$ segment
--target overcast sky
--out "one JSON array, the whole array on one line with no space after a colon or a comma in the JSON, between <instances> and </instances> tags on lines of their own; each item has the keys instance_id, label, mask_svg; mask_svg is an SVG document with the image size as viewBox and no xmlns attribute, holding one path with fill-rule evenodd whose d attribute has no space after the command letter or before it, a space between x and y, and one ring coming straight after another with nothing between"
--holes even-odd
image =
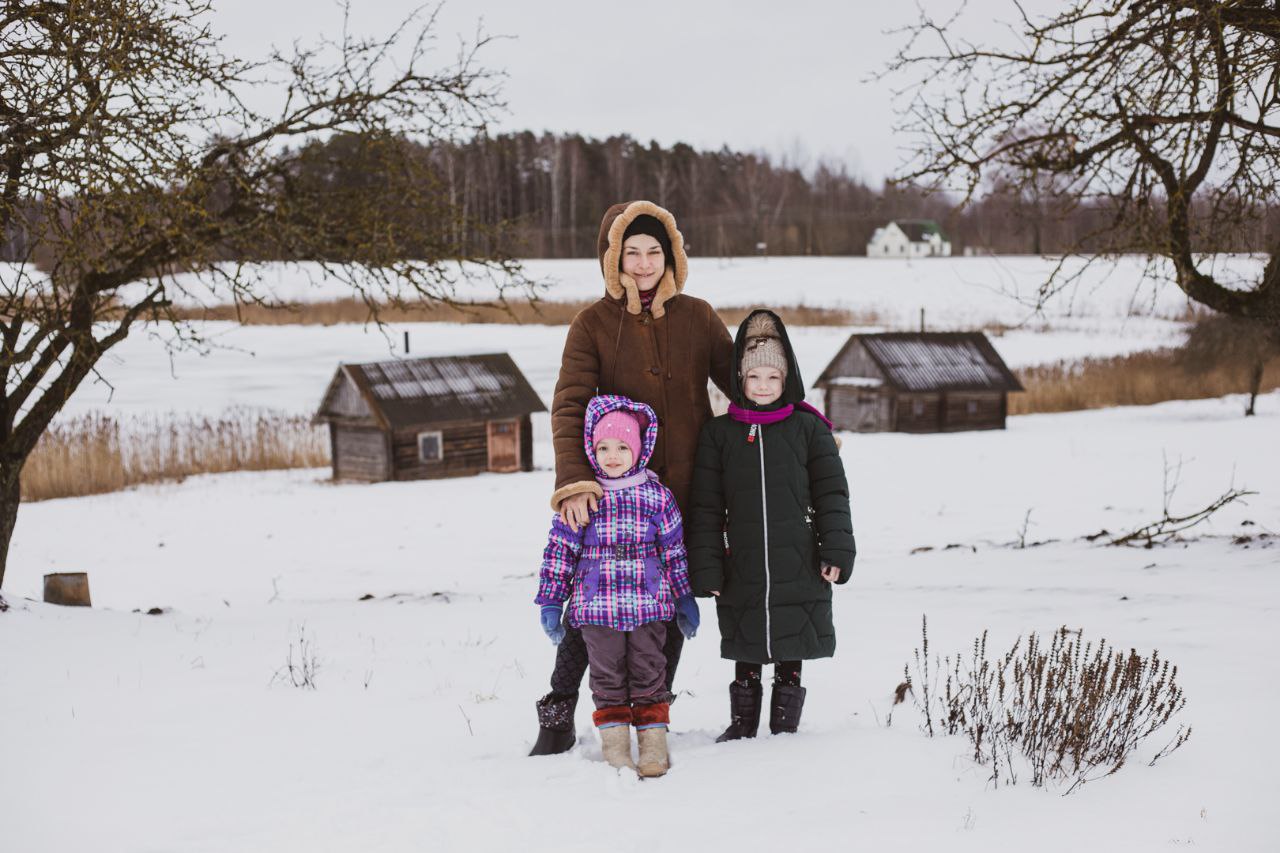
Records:
<instances>
[{"instance_id":1,"label":"overcast sky","mask_svg":"<svg viewBox=\"0 0 1280 853\"><path fill-rule=\"evenodd\" d=\"M438 25L442 61L454 56L459 38L471 38L481 20L487 33L509 37L494 42L480 55L484 65L508 73L502 89L510 111L500 117L496 129L570 132L599 137L625 132L643 141L655 139L666 146L680 140L701 148L762 149L776 155L797 154L810 166L820 157L842 160L856 174L876 184L901 162L903 140L894 138L892 100L887 84L867 80L892 57L903 38L886 32L916 19L916 4L877 0L815 2L811 0L685 0L681 2L583 2L579 0L452 0L444 5ZM323 0L215 0L215 27L225 34L227 50L247 59L271 48L341 32L340 6ZM353 0L354 30L367 35L386 33L418 4L410 0ZM966 15L992 26L993 15L1009 19L1010 0L973 0ZM960 0L920 0L932 12L944 14Z\"/></svg>"}]
</instances>

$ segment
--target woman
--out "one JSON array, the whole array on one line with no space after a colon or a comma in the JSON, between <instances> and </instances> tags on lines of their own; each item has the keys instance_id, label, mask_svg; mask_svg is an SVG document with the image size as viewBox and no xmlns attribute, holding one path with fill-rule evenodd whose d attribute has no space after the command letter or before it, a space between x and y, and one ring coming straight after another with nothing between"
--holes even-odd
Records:
<instances>
[{"instance_id":1,"label":"woman","mask_svg":"<svg viewBox=\"0 0 1280 853\"><path fill-rule=\"evenodd\" d=\"M569 329L551 412L557 481L550 505L575 530L586 523L602 492L583 450L583 424L587 404L595 395L621 395L646 404L655 411L661 428L649 466L672 492L681 511L686 511L699 430L711 414L707 385L709 379L727 395L734 344L725 326L708 303L683 293L688 267L683 238L672 213L646 200L613 205L604 215L597 243L606 295L576 316ZM574 743L574 713L588 656L580 632L569 629L558 647L549 693L537 702L540 731L531 756L566 752ZM666 632L666 688L670 690L683 643L683 635L674 627Z\"/></svg>"}]
</instances>

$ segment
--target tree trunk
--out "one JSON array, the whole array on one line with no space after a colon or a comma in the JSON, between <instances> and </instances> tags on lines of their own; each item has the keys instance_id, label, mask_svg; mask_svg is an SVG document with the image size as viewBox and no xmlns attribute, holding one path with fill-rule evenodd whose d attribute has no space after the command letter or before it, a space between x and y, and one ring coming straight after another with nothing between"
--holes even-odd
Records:
<instances>
[{"instance_id":1,"label":"tree trunk","mask_svg":"<svg viewBox=\"0 0 1280 853\"><path fill-rule=\"evenodd\" d=\"M9 549L16 522L20 498L20 473L24 460L16 462L4 458L0 463L0 590L3 585Z\"/></svg>"},{"instance_id":2,"label":"tree trunk","mask_svg":"<svg viewBox=\"0 0 1280 853\"><path fill-rule=\"evenodd\" d=\"M1260 391L1261 384L1264 368L1264 360L1258 359L1255 363L1251 372L1250 389L1250 399L1248 407L1245 413L1246 416L1253 416L1255 412L1256 399Z\"/></svg>"}]
</instances>

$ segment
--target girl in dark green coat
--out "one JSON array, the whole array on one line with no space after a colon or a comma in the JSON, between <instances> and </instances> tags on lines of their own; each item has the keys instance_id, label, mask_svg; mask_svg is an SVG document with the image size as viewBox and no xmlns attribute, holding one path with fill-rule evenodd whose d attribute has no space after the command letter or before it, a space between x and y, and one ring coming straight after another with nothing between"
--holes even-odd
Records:
<instances>
[{"instance_id":1,"label":"girl in dark green coat","mask_svg":"<svg viewBox=\"0 0 1280 853\"><path fill-rule=\"evenodd\" d=\"M803 401L804 386L785 328L775 313L757 309L742 323L737 334L729 413L708 421L702 429L695 463L686 533L691 582L696 594L716 596L722 657L736 661L735 679L730 686L731 724L718 741L756 736L762 704L761 665L776 664L770 708L770 728L773 733L796 731L806 692L800 683L801 660L833 656L836 646L831 606L832 584L848 581L855 556L847 482L829 420Z\"/></svg>"}]
</instances>

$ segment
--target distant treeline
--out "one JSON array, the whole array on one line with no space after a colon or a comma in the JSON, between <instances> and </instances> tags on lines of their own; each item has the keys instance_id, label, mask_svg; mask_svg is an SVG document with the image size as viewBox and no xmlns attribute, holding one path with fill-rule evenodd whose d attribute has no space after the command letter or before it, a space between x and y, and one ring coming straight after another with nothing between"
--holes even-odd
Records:
<instances>
[{"instance_id":1,"label":"distant treeline","mask_svg":"<svg viewBox=\"0 0 1280 853\"><path fill-rule=\"evenodd\" d=\"M393 239L409 257L472 255L496 250L521 258L595 257L599 221L606 207L621 200L648 199L674 211L693 256L779 255L862 255L874 230L895 218L937 220L952 243L954 253L1034 254L1106 250L1112 213L1107 202L1069 196L1047 188L1032 197L993 183L982 197L961 207L953 197L888 183L873 189L838 163L800 164L759 152L699 151L681 142L669 148L619 135L601 140L575 135L524 132L479 137L469 142L424 145L399 138L381 139L344 135L282 153L284 184L299 215L331 220L353 196L384 198L386 229L376 234L350 234L350 240ZM1200 251L1267 251L1280 233L1280 207L1260 214L1255 223L1197 245ZM240 242L227 259L255 260L290 258L289 247ZM0 260L22 257L29 248L29 228L11 230L0 243ZM405 175L413 175L412 192L402 186ZM334 259L346 254L343 245L334 245Z\"/></svg>"}]
</instances>

